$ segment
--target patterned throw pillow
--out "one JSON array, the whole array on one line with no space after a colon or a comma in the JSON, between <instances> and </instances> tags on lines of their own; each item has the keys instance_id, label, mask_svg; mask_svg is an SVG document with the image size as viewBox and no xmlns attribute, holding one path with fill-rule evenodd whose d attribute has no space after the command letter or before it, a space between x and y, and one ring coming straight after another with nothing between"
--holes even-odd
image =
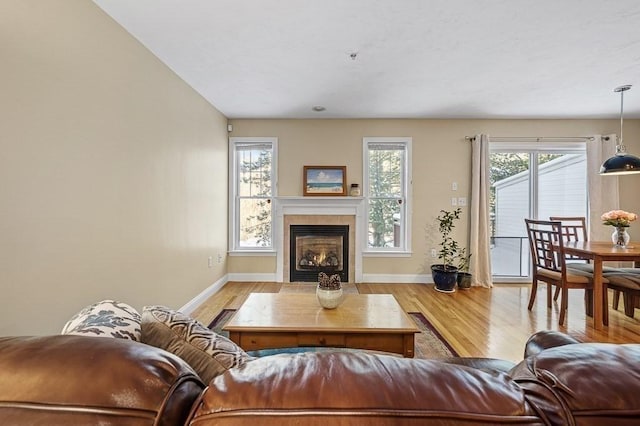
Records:
<instances>
[{"instance_id":1,"label":"patterned throw pillow","mask_svg":"<svg viewBox=\"0 0 640 426\"><path fill-rule=\"evenodd\" d=\"M141 325L142 331L142 342L154 346L164 349L182 358L196 371L203 381L207 383L230 368L242 366L248 361L252 359L247 353L229 339L214 332L199 322L182 313L163 306L148 306L143 308Z\"/></svg>"},{"instance_id":2,"label":"patterned throw pillow","mask_svg":"<svg viewBox=\"0 0 640 426\"><path fill-rule=\"evenodd\" d=\"M86 307L79 312L68 321L62 329L61 334L119 338L137 341L141 341L141 328L140 324L141 320L140 314L132 307L128 304L111 300L105 300Z\"/></svg>"}]
</instances>

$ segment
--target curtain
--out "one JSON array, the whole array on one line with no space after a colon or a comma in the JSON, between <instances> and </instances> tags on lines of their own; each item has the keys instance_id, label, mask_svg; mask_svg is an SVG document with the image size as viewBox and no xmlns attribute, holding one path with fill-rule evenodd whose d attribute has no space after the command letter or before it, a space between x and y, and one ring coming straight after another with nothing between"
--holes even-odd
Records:
<instances>
[{"instance_id":1,"label":"curtain","mask_svg":"<svg viewBox=\"0 0 640 426\"><path fill-rule=\"evenodd\" d=\"M489 166L489 136L482 134L476 136L472 141L472 158L470 210L470 226L469 251L472 255L470 259L470 272L472 276L472 286L493 287L490 252L490 240L489 193Z\"/></svg>"},{"instance_id":2,"label":"curtain","mask_svg":"<svg viewBox=\"0 0 640 426\"><path fill-rule=\"evenodd\" d=\"M611 227L601 226L601 222L600 218L602 214L608 211L619 208L618 176L600 176L599 171L600 167L605 160L615 155L617 136L614 134L605 136L597 135L593 136L593 140L587 141L587 170L588 210L590 226L589 239L596 241L606 241L610 240L612 231Z\"/></svg>"}]
</instances>

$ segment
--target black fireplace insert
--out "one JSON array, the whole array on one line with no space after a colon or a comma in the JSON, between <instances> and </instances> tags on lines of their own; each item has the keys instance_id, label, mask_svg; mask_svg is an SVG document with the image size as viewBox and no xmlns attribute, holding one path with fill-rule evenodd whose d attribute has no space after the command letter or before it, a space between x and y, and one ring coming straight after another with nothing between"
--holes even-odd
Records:
<instances>
[{"instance_id":1,"label":"black fireplace insert","mask_svg":"<svg viewBox=\"0 0 640 426\"><path fill-rule=\"evenodd\" d=\"M349 225L290 225L290 281L317 282L319 272L323 272L329 275L338 274L343 282L348 282Z\"/></svg>"}]
</instances>

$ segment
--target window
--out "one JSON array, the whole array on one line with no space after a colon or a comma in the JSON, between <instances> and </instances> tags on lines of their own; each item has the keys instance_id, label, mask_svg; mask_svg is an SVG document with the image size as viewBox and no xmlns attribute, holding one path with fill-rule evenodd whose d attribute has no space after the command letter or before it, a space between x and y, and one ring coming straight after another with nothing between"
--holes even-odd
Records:
<instances>
[{"instance_id":1,"label":"window","mask_svg":"<svg viewBox=\"0 0 640 426\"><path fill-rule=\"evenodd\" d=\"M276 156L277 138L230 138L230 203L230 251L271 251L273 247L273 206L272 199L275 195L277 170L276 165Z\"/></svg>"},{"instance_id":2,"label":"window","mask_svg":"<svg viewBox=\"0 0 640 426\"><path fill-rule=\"evenodd\" d=\"M530 258L524 218L536 218L547 221L550 216L587 216L587 186L586 147L584 142L548 142L542 143L492 142L490 146L490 223L492 271L495 278L508 277L511 282L513 277L530 277Z\"/></svg>"},{"instance_id":3,"label":"window","mask_svg":"<svg viewBox=\"0 0 640 426\"><path fill-rule=\"evenodd\" d=\"M407 253L410 249L409 209L410 171L409 163L411 148L411 138L372 138L364 138L364 192L367 214L367 252L372 253L378 252L391 253Z\"/></svg>"}]
</instances>

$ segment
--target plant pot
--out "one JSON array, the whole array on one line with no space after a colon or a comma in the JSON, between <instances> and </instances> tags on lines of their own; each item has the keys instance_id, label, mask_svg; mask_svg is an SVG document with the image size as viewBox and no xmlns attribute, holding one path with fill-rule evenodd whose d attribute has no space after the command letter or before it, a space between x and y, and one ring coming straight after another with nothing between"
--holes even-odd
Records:
<instances>
[{"instance_id":1,"label":"plant pot","mask_svg":"<svg viewBox=\"0 0 640 426\"><path fill-rule=\"evenodd\" d=\"M435 289L440 292L449 293L455 292L455 288L457 277L458 271L456 267L451 266L447 267L441 264L431 265L432 277L435 284Z\"/></svg>"},{"instance_id":2,"label":"plant pot","mask_svg":"<svg viewBox=\"0 0 640 426\"><path fill-rule=\"evenodd\" d=\"M328 309L333 309L339 306L343 299L343 292L342 288L336 289L325 289L317 287L316 291L316 295L319 303L323 308Z\"/></svg>"},{"instance_id":3,"label":"plant pot","mask_svg":"<svg viewBox=\"0 0 640 426\"><path fill-rule=\"evenodd\" d=\"M471 280L472 276L470 273L464 272L458 272L457 277L457 281L458 289L463 290L468 290L471 286Z\"/></svg>"}]
</instances>

